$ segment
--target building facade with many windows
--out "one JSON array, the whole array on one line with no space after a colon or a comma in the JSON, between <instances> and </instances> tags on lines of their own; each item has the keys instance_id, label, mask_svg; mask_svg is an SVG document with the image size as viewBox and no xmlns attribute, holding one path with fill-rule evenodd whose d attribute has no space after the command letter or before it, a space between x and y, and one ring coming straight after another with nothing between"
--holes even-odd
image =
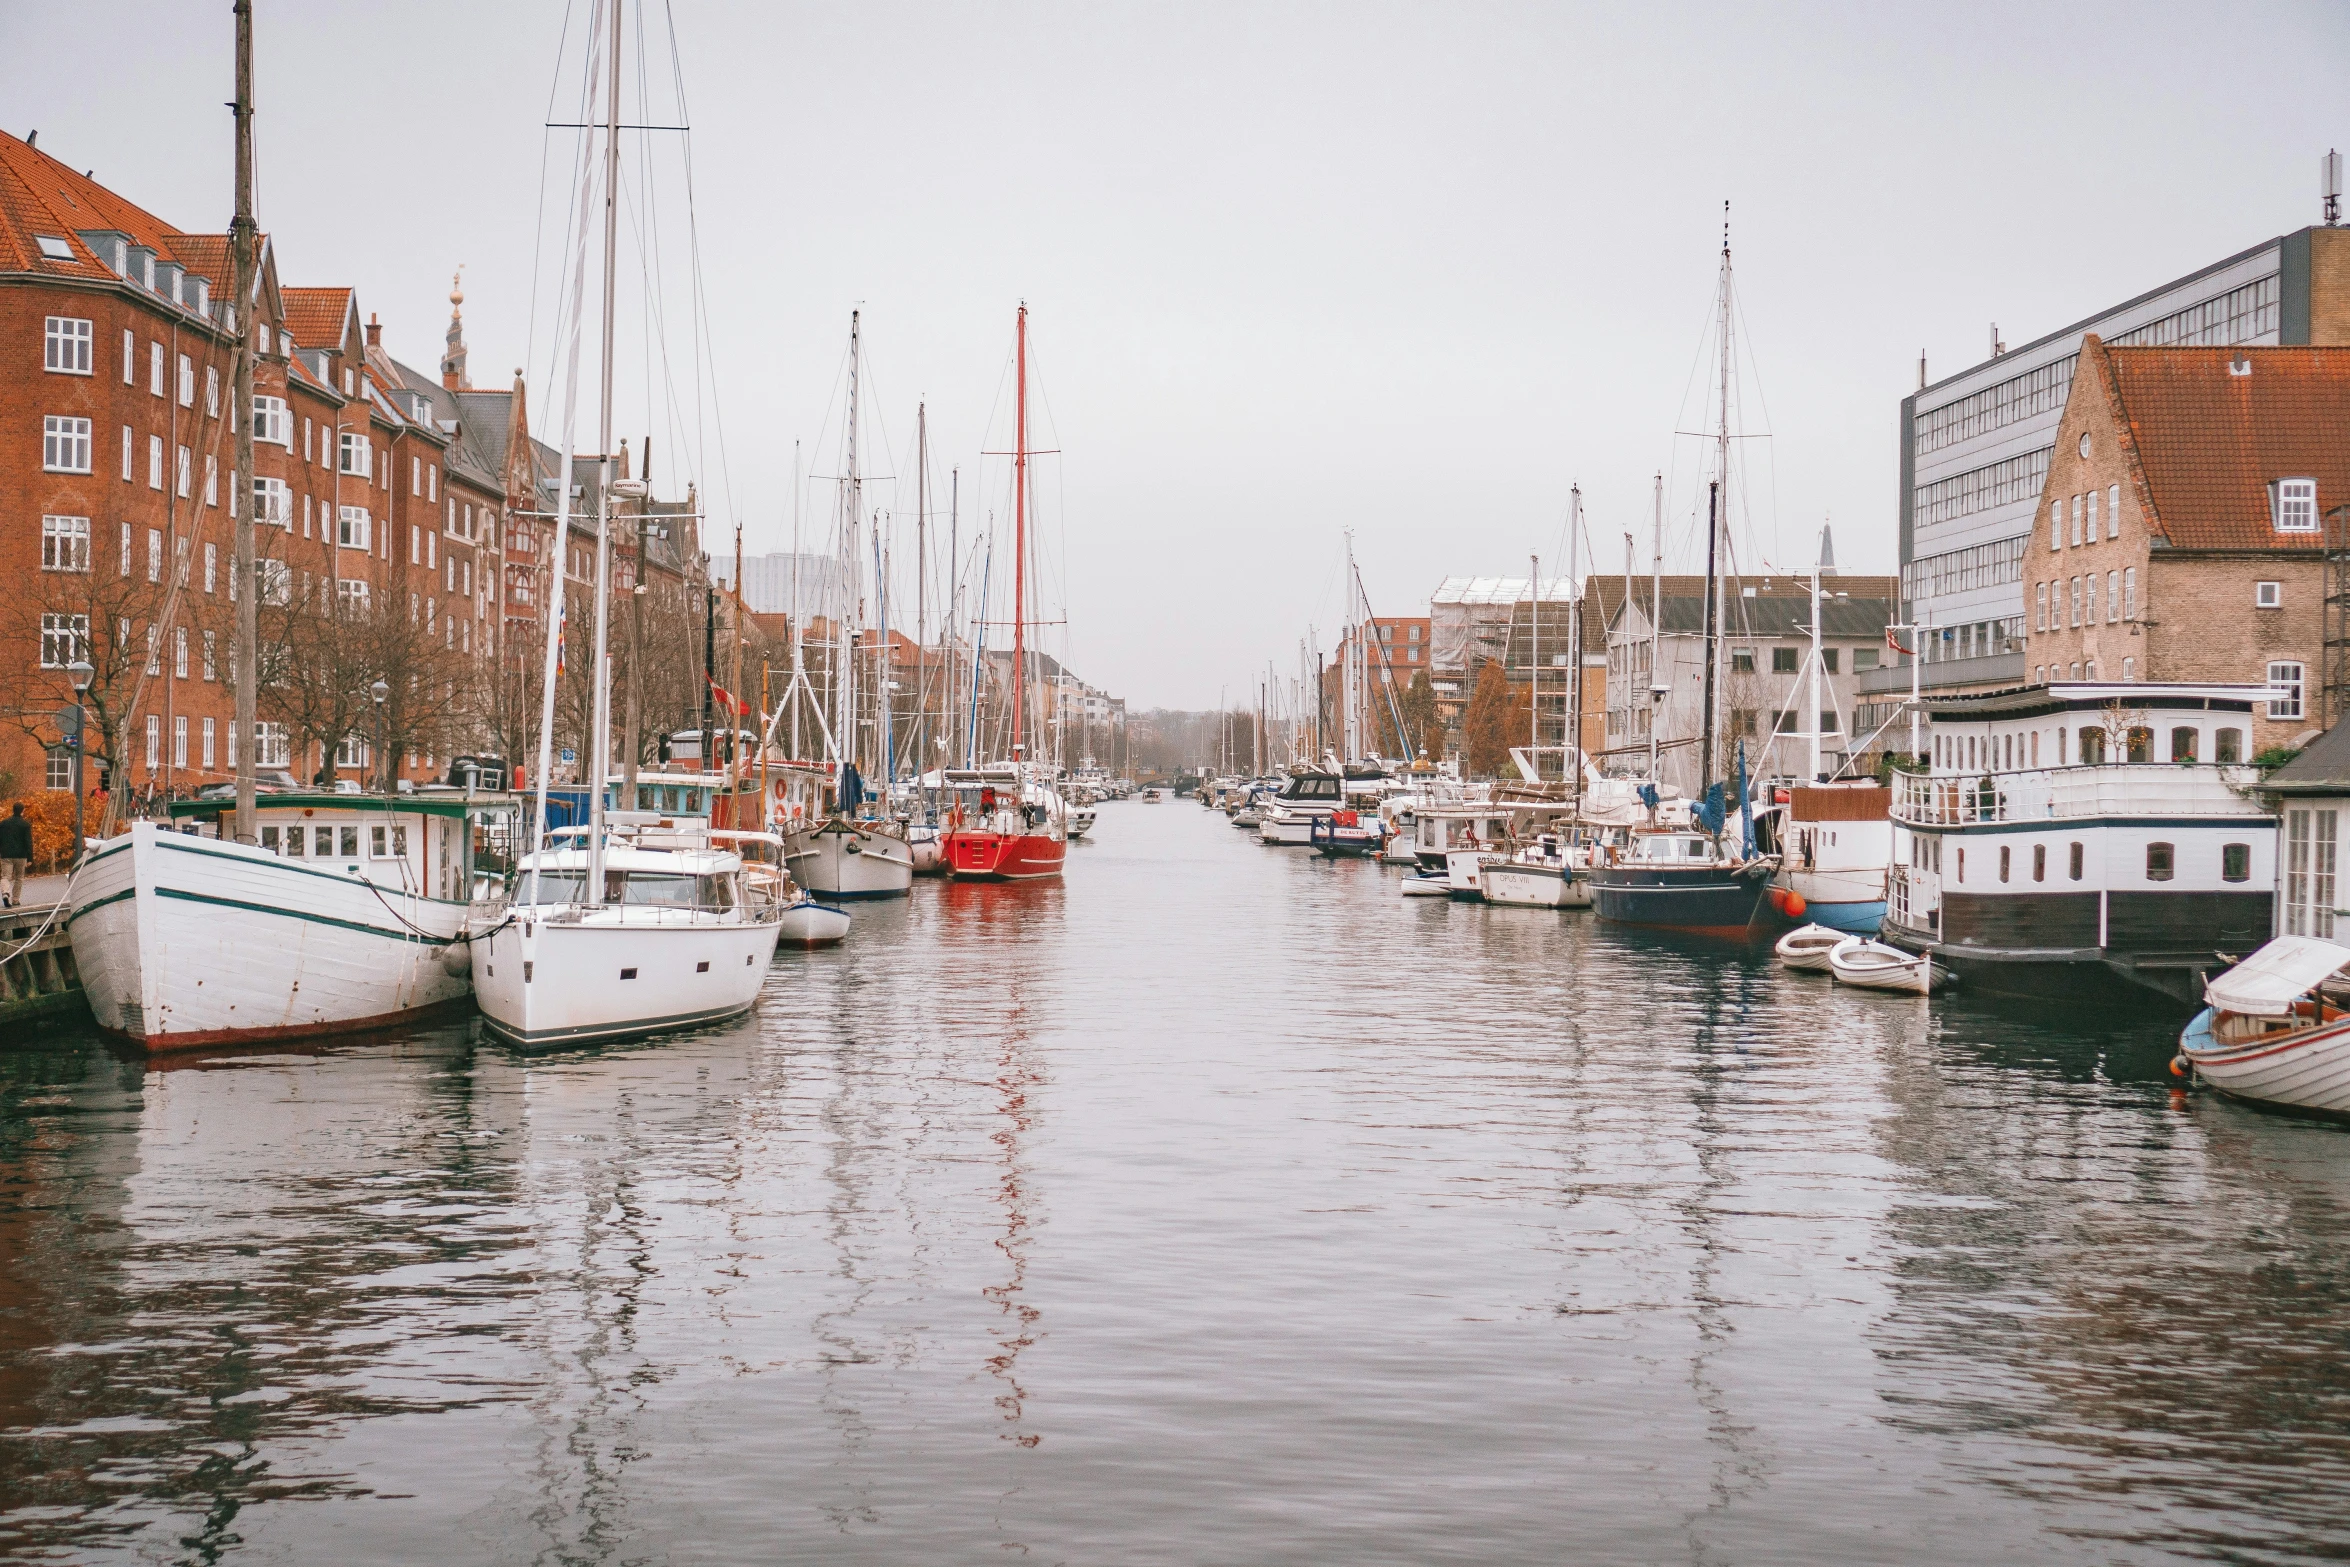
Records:
<instances>
[{"instance_id":1,"label":"building facade with many windows","mask_svg":"<svg viewBox=\"0 0 2350 1567\"><path fill-rule=\"evenodd\" d=\"M1905 618L1924 623L1925 685L1949 689L1985 689L2023 680L2029 585L2026 542L2052 461L2085 338L2094 333L2108 347L2328 345L2350 343L2350 230L2311 227L2271 240L1921 389L1902 401L1900 423L1900 554ZM1886 672L1869 689L1889 692L1907 681Z\"/></svg>"}]
</instances>

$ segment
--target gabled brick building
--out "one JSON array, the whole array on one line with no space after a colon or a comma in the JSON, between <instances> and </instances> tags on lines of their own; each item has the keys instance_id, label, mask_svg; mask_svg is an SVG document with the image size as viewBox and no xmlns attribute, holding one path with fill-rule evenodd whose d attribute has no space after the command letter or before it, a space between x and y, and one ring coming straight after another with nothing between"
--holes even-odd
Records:
<instances>
[{"instance_id":1,"label":"gabled brick building","mask_svg":"<svg viewBox=\"0 0 2350 1567\"><path fill-rule=\"evenodd\" d=\"M2080 680L2271 684L2280 694L2256 715L2251 749L2294 744L2326 722L2318 686L2324 665L2325 513L2350 501L2350 347L2112 348L2089 335L2062 419L2025 566L2029 623L2026 661L2033 684Z\"/></svg>"}]
</instances>

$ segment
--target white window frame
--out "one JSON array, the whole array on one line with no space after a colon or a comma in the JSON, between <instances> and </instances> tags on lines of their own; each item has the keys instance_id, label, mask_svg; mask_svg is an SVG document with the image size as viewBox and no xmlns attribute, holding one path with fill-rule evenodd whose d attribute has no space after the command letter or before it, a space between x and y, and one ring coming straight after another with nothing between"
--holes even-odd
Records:
<instances>
[{"instance_id":1,"label":"white window frame","mask_svg":"<svg viewBox=\"0 0 2350 1567\"><path fill-rule=\"evenodd\" d=\"M151 395L159 398L168 396L167 386L166 353L163 343L150 340L150 374L149 378Z\"/></svg>"},{"instance_id":2,"label":"white window frame","mask_svg":"<svg viewBox=\"0 0 2350 1567\"><path fill-rule=\"evenodd\" d=\"M206 408L207 416L217 418L219 414L220 379L217 365L206 365Z\"/></svg>"},{"instance_id":3,"label":"white window frame","mask_svg":"<svg viewBox=\"0 0 2350 1567\"><path fill-rule=\"evenodd\" d=\"M156 714L149 714L146 719L145 730L145 757L147 770L151 776L159 771L161 746L161 716Z\"/></svg>"},{"instance_id":4,"label":"white window frame","mask_svg":"<svg viewBox=\"0 0 2350 1567\"><path fill-rule=\"evenodd\" d=\"M218 680L218 643L216 630L206 628L201 635L201 667L203 680L213 682ZM207 765L211 765L208 752Z\"/></svg>"},{"instance_id":5,"label":"white window frame","mask_svg":"<svg viewBox=\"0 0 2350 1567\"><path fill-rule=\"evenodd\" d=\"M89 376L93 374L93 331L90 319L50 316L44 322L44 370L49 373Z\"/></svg>"},{"instance_id":6,"label":"white window frame","mask_svg":"<svg viewBox=\"0 0 2350 1567\"><path fill-rule=\"evenodd\" d=\"M45 613L41 615L39 667L46 669L64 669L89 647L89 617L85 614Z\"/></svg>"},{"instance_id":7,"label":"white window frame","mask_svg":"<svg viewBox=\"0 0 2350 1567\"><path fill-rule=\"evenodd\" d=\"M291 420L290 408L284 399L257 393L253 399L252 415L254 426L253 436L256 441L279 445L290 453L292 449Z\"/></svg>"},{"instance_id":8,"label":"white window frame","mask_svg":"<svg viewBox=\"0 0 2350 1567\"><path fill-rule=\"evenodd\" d=\"M185 445L179 445L176 449L175 476L176 481L175 492L177 498L189 498L192 490L192 451Z\"/></svg>"},{"instance_id":9,"label":"white window frame","mask_svg":"<svg viewBox=\"0 0 2350 1567\"><path fill-rule=\"evenodd\" d=\"M181 407L193 408L195 404L196 386L193 360L185 353L177 355L177 378L178 402Z\"/></svg>"},{"instance_id":10,"label":"white window frame","mask_svg":"<svg viewBox=\"0 0 2350 1567\"><path fill-rule=\"evenodd\" d=\"M346 610L364 612L371 602L371 585L366 579L339 579L337 583L337 599Z\"/></svg>"},{"instance_id":11,"label":"white window frame","mask_svg":"<svg viewBox=\"0 0 2350 1567\"><path fill-rule=\"evenodd\" d=\"M365 769L368 765L368 747L363 735L351 734L343 737L335 747L333 764L336 768Z\"/></svg>"},{"instance_id":12,"label":"white window frame","mask_svg":"<svg viewBox=\"0 0 2350 1567\"><path fill-rule=\"evenodd\" d=\"M344 474L364 478L373 477L373 447L365 431L341 431L338 438L338 471Z\"/></svg>"},{"instance_id":13,"label":"white window frame","mask_svg":"<svg viewBox=\"0 0 2350 1567\"><path fill-rule=\"evenodd\" d=\"M273 477L256 475L253 482L255 514L254 519L257 524L274 525L290 532L292 527L292 492L286 482Z\"/></svg>"},{"instance_id":14,"label":"white window frame","mask_svg":"<svg viewBox=\"0 0 2350 1567\"><path fill-rule=\"evenodd\" d=\"M292 573L290 565L282 560L263 558L255 561L255 573L261 587L261 603L274 607L285 607L292 602Z\"/></svg>"},{"instance_id":15,"label":"white window frame","mask_svg":"<svg viewBox=\"0 0 2350 1567\"><path fill-rule=\"evenodd\" d=\"M43 515L42 520L41 570L51 572L87 574L91 569L91 540L90 521L87 517L60 515Z\"/></svg>"},{"instance_id":16,"label":"white window frame","mask_svg":"<svg viewBox=\"0 0 2350 1567\"><path fill-rule=\"evenodd\" d=\"M372 532L372 520L367 508L351 505L343 505L338 508L337 529L337 542L339 547L364 551L371 550Z\"/></svg>"},{"instance_id":17,"label":"white window frame","mask_svg":"<svg viewBox=\"0 0 2350 1567\"><path fill-rule=\"evenodd\" d=\"M208 716L201 720L201 766L210 771L216 767L217 745L217 726L215 718Z\"/></svg>"},{"instance_id":18,"label":"white window frame","mask_svg":"<svg viewBox=\"0 0 2350 1567\"><path fill-rule=\"evenodd\" d=\"M43 469L48 472L86 474L92 473L93 424L87 417L44 415L43 438Z\"/></svg>"},{"instance_id":19,"label":"white window frame","mask_svg":"<svg viewBox=\"0 0 2350 1567\"><path fill-rule=\"evenodd\" d=\"M2281 581L2261 581L2255 583L2255 608L2260 609L2276 609L2281 607Z\"/></svg>"},{"instance_id":20,"label":"white window frame","mask_svg":"<svg viewBox=\"0 0 2350 1567\"><path fill-rule=\"evenodd\" d=\"M256 767L285 768L288 758L288 726L281 722L256 722L255 730Z\"/></svg>"},{"instance_id":21,"label":"white window frame","mask_svg":"<svg viewBox=\"0 0 2350 1567\"><path fill-rule=\"evenodd\" d=\"M2275 530L2282 533L2313 533L2318 531L2317 488L2313 477L2280 478L2275 484L2273 505Z\"/></svg>"},{"instance_id":22,"label":"white window frame","mask_svg":"<svg viewBox=\"0 0 2350 1567\"><path fill-rule=\"evenodd\" d=\"M2267 663L2267 684L2272 689L2290 690L2290 697L2271 699L2268 704L2268 717L2273 720L2299 720L2304 716L2306 679L2306 665L2298 661L2280 660Z\"/></svg>"},{"instance_id":23,"label":"white window frame","mask_svg":"<svg viewBox=\"0 0 2350 1567\"><path fill-rule=\"evenodd\" d=\"M148 488L159 492L163 490L165 465L163 438L159 435L150 435L148 445Z\"/></svg>"}]
</instances>

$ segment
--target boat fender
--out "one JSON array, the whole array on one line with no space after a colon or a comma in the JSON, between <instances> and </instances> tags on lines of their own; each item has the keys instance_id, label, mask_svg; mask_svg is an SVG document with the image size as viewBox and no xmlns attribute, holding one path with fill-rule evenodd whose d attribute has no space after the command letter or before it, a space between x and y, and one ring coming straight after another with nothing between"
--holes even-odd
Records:
<instances>
[{"instance_id":1,"label":"boat fender","mask_svg":"<svg viewBox=\"0 0 2350 1567\"><path fill-rule=\"evenodd\" d=\"M1802 895L1790 889L1773 888L1770 895L1772 905L1788 918L1801 919L1807 912L1808 904Z\"/></svg>"},{"instance_id":2,"label":"boat fender","mask_svg":"<svg viewBox=\"0 0 2350 1567\"><path fill-rule=\"evenodd\" d=\"M2174 1056L2169 1065L2169 1070L2174 1076L2185 1078L2189 1076L2192 1069L2190 1064L2184 1056Z\"/></svg>"},{"instance_id":3,"label":"boat fender","mask_svg":"<svg viewBox=\"0 0 2350 1567\"><path fill-rule=\"evenodd\" d=\"M470 971L469 942L461 940L449 943L442 948L439 954L440 965L446 974L454 978L465 977Z\"/></svg>"}]
</instances>

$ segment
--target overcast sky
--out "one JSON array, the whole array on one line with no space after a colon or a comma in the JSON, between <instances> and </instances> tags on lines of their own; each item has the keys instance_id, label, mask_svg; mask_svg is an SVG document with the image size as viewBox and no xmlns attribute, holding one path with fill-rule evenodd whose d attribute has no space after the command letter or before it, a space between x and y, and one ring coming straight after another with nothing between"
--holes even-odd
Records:
<instances>
[{"instance_id":1,"label":"overcast sky","mask_svg":"<svg viewBox=\"0 0 2350 1567\"><path fill-rule=\"evenodd\" d=\"M2338 4L1725 8L1450 5L726 5L649 11L647 116L671 123L670 25L688 102L723 476L704 394L702 470L721 538L729 502L753 552L789 544L794 438L817 474L834 471L848 311L865 310L876 472L909 477L915 400L929 399L936 472L965 468L965 517L1003 507L1001 464L1014 307L1029 301L1049 422L1038 430L1054 599L1078 670L1139 705L1207 706L1339 619L1342 530L1351 528L1374 609L1418 613L1442 576L1559 569L1569 485L1579 480L1603 569L1622 570L1623 532L1647 534L1652 473L1678 476L1669 565L1689 563L1696 395L1726 200L1732 204L1752 457L1750 555L1776 565L1804 562L1826 517L1847 571L1894 568L1898 405L1925 354L1936 379L1983 358L1992 321L2012 345L2317 217L2318 155L2349 140L2350 9ZM257 0L261 212L288 284L350 284L410 364L437 365L450 273L463 264L474 379L494 384L527 363L541 433L552 423L547 283L563 245L562 190L576 90L584 2L367 5ZM228 0L114 4L102 29L68 5L0 6L0 101L18 133L185 229L224 229L231 210L232 21ZM625 347L620 428L655 432L657 481L674 478L682 418L648 412L644 357ZM684 299L687 207L675 160L661 169L664 276ZM695 342L678 303L666 338L672 367L689 365ZM690 411L692 370L677 369L674 406Z\"/></svg>"}]
</instances>

